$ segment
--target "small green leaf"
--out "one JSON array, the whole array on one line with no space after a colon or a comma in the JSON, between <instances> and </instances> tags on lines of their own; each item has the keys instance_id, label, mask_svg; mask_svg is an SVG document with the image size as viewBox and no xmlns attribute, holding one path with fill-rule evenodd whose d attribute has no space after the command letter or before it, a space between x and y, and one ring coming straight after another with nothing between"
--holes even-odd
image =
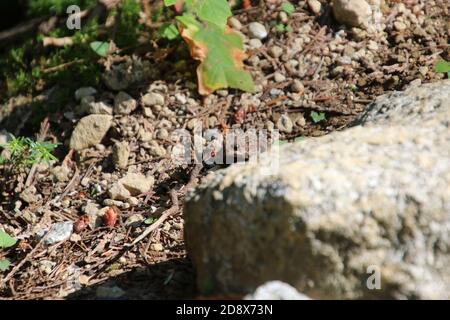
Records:
<instances>
[{"instance_id":1,"label":"small green leaf","mask_svg":"<svg viewBox=\"0 0 450 320\"><path fill-rule=\"evenodd\" d=\"M159 35L163 38L170 40L174 40L175 39L179 36L179 32L177 28L174 24L168 23L164 24L163 24L158 31Z\"/></svg>"},{"instance_id":2,"label":"small green leaf","mask_svg":"<svg viewBox=\"0 0 450 320\"><path fill-rule=\"evenodd\" d=\"M103 57L105 57L108 55L109 51L109 44L110 43L106 42L95 41L90 43L90 46L93 51L99 55Z\"/></svg>"},{"instance_id":3,"label":"small green leaf","mask_svg":"<svg viewBox=\"0 0 450 320\"><path fill-rule=\"evenodd\" d=\"M285 31L285 27L284 24L277 24L275 27L277 32L281 33Z\"/></svg>"},{"instance_id":4,"label":"small green leaf","mask_svg":"<svg viewBox=\"0 0 450 320\"><path fill-rule=\"evenodd\" d=\"M450 62L443 60L441 60L437 62L435 66L435 72L440 73L449 73L450 71Z\"/></svg>"},{"instance_id":5,"label":"small green leaf","mask_svg":"<svg viewBox=\"0 0 450 320\"><path fill-rule=\"evenodd\" d=\"M144 220L145 225L146 224L149 225L154 223L157 219L153 217L150 217Z\"/></svg>"},{"instance_id":6,"label":"small green leaf","mask_svg":"<svg viewBox=\"0 0 450 320\"><path fill-rule=\"evenodd\" d=\"M292 15L294 13L295 9L294 5L293 5L289 2L284 2L281 7L282 10L289 15Z\"/></svg>"},{"instance_id":7,"label":"small green leaf","mask_svg":"<svg viewBox=\"0 0 450 320\"><path fill-rule=\"evenodd\" d=\"M285 28L285 31L288 32L293 32L293 28L289 25L288 24Z\"/></svg>"},{"instance_id":8,"label":"small green leaf","mask_svg":"<svg viewBox=\"0 0 450 320\"><path fill-rule=\"evenodd\" d=\"M317 123L322 121L326 119L325 113L322 112L318 113L314 111L311 112L311 117L314 123Z\"/></svg>"},{"instance_id":9,"label":"small green leaf","mask_svg":"<svg viewBox=\"0 0 450 320\"><path fill-rule=\"evenodd\" d=\"M4 271L8 270L8 269L10 265L10 261L6 259L2 259L1 261L0 259L0 271L4 272Z\"/></svg>"},{"instance_id":10,"label":"small green leaf","mask_svg":"<svg viewBox=\"0 0 450 320\"><path fill-rule=\"evenodd\" d=\"M16 239L15 239L5 232L1 230L0 231L0 248L8 248L14 246L16 242Z\"/></svg>"}]
</instances>

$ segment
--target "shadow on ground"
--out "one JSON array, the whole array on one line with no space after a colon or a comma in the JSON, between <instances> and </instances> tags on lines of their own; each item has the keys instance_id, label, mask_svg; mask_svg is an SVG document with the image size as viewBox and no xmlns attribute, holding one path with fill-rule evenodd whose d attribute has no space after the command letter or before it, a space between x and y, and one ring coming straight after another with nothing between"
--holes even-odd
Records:
<instances>
[{"instance_id":1,"label":"shadow on ground","mask_svg":"<svg viewBox=\"0 0 450 320\"><path fill-rule=\"evenodd\" d=\"M194 272L190 261L186 259L175 259L144 267L140 267L128 272L123 273L116 277L109 278L103 282L90 286L85 287L67 296L66 299L71 300L84 300L107 299L130 300L151 300L182 299L194 298L196 296Z\"/></svg>"}]
</instances>

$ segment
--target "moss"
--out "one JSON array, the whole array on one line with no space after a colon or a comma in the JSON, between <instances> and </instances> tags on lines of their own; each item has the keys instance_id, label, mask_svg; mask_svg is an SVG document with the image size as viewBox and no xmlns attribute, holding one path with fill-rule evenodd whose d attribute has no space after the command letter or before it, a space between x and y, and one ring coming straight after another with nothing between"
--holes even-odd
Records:
<instances>
[{"instance_id":1,"label":"moss","mask_svg":"<svg viewBox=\"0 0 450 320\"><path fill-rule=\"evenodd\" d=\"M134 0L124 0L121 8L117 11L112 12L112 14L117 15L117 28L114 35L114 40L118 47L121 48L136 45L138 38L139 34L142 30L142 27L139 23L140 4Z\"/></svg>"}]
</instances>

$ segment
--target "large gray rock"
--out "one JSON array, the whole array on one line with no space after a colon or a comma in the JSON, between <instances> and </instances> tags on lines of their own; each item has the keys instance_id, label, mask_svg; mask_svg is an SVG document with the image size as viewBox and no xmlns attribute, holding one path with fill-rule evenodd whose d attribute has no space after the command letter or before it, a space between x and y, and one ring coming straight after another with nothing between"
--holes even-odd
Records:
<instances>
[{"instance_id":1,"label":"large gray rock","mask_svg":"<svg viewBox=\"0 0 450 320\"><path fill-rule=\"evenodd\" d=\"M110 115L96 114L92 114L81 119L76 126L72 134L70 141L70 148L78 151L95 145L100 143L104 137L111 126L113 117Z\"/></svg>"},{"instance_id":2,"label":"large gray rock","mask_svg":"<svg viewBox=\"0 0 450 320\"><path fill-rule=\"evenodd\" d=\"M235 165L210 175L202 184L189 194L185 207L186 241L197 275L198 287L205 292L247 293L269 280L279 280L289 283L311 298L450 298L450 131L450 80L411 88L405 92L385 95L370 105L351 128L319 138L306 139L296 143L283 146L280 151L280 166L269 176L263 169L276 154L267 153L259 164Z\"/></svg>"}]
</instances>

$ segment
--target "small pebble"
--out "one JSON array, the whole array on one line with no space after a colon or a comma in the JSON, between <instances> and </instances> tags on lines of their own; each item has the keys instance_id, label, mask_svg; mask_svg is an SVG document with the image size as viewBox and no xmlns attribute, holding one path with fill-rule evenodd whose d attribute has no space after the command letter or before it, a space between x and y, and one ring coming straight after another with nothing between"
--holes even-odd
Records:
<instances>
[{"instance_id":1,"label":"small pebble","mask_svg":"<svg viewBox=\"0 0 450 320\"><path fill-rule=\"evenodd\" d=\"M277 128L282 132L287 133L291 133L293 130L293 125L292 121L289 116L288 116L284 114L283 113L277 122Z\"/></svg>"},{"instance_id":2,"label":"small pebble","mask_svg":"<svg viewBox=\"0 0 450 320\"><path fill-rule=\"evenodd\" d=\"M269 49L269 53L272 57L277 58L279 58L283 53L283 49L281 47L277 46L273 46Z\"/></svg>"},{"instance_id":3,"label":"small pebble","mask_svg":"<svg viewBox=\"0 0 450 320\"><path fill-rule=\"evenodd\" d=\"M398 31L402 31L406 29L407 28L405 24L403 22L399 21L395 21L394 24L394 28Z\"/></svg>"},{"instance_id":4,"label":"small pebble","mask_svg":"<svg viewBox=\"0 0 450 320\"><path fill-rule=\"evenodd\" d=\"M309 7L311 10L315 15L319 15L321 13L322 7L321 2L320 2L317 0L308 0L307 2Z\"/></svg>"},{"instance_id":5,"label":"small pebble","mask_svg":"<svg viewBox=\"0 0 450 320\"><path fill-rule=\"evenodd\" d=\"M254 38L249 40L249 46L252 48L257 49L261 47L262 47L263 44L262 43L260 39Z\"/></svg>"},{"instance_id":6,"label":"small pebble","mask_svg":"<svg viewBox=\"0 0 450 320\"><path fill-rule=\"evenodd\" d=\"M274 75L274 78L275 82L279 83L285 81L286 79L286 77L282 74L278 72L277 71Z\"/></svg>"},{"instance_id":7,"label":"small pebble","mask_svg":"<svg viewBox=\"0 0 450 320\"><path fill-rule=\"evenodd\" d=\"M242 25L240 21L234 17L230 17L228 20L229 25L234 29L236 30L240 30L242 27Z\"/></svg>"},{"instance_id":8,"label":"small pebble","mask_svg":"<svg viewBox=\"0 0 450 320\"><path fill-rule=\"evenodd\" d=\"M248 25L248 31L251 38L256 38L261 40L267 37L268 33L264 25L258 22L253 22Z\"/></svg>"}]
</instances>

